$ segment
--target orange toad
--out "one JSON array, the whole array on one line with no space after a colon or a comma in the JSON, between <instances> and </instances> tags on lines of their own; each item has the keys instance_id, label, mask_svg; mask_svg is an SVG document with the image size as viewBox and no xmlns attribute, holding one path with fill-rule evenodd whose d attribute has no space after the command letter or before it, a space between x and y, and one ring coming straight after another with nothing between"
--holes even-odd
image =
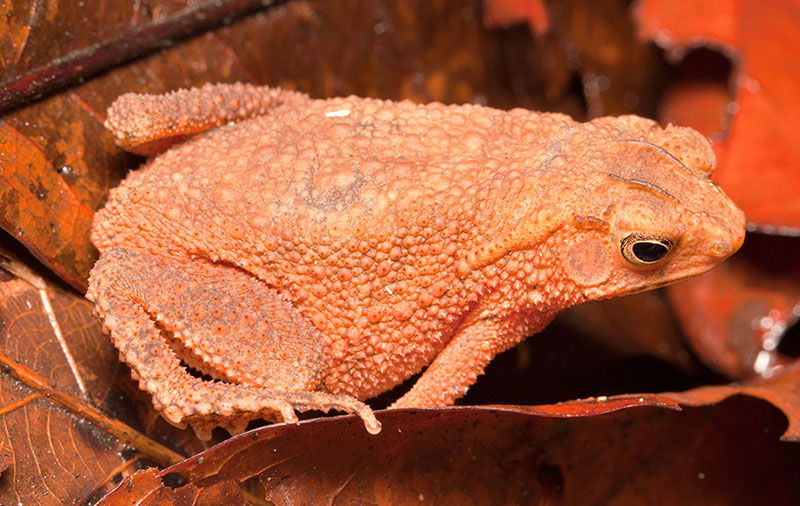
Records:
<instances>
[{"instance_id":1,"label":"orange toad","mask_svg":"<svg viewBox=\"0 0 800 506\"><path fill-rule=\"evenodd\" d=\"M208 130L150 160L115 189L94 221L92 239L102 254L91 274L89 294L122 357L162 414L175 425L191 424L202 436L218 424L238 433L254 417L296 420L295 410L332 409L358 413L372 433L381 426L362 400L385 391L427 367L416 383L393 406L447 406L463 395L493 357L543 328L559 310L581 302L638 292L690 277L710 269L739 248L744 236L744 215L709 178L716 162L708 141L697 132L630 116L577 123L566 116L521 110L503 111L475 105L418 104L351 97L316 101L298 92L242 85L210 85L160 96L124 95L111 107L107 124L121 145L153 154L175 139ZM206 381L186 371L189 366L220 381Z\"/></svg>"}]
</instances>

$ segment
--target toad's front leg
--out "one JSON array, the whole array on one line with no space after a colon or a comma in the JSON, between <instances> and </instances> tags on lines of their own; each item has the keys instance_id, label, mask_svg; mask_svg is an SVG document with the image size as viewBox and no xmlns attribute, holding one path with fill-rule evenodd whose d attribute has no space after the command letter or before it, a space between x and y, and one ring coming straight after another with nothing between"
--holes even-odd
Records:
<instances>
[{"instance_id":1,"label":"toad's front leg","mask_svg":"<svg viewBox=\"0 0 800 506\"><path fill-rule=\"evenodd\" d=\"M556 312L524 312L509 315L486 313L478 309L465 322L416 382L411 389L390 407L395 408L426 407L442 407L452 405L456 399L463 396L493 358L498 354L512 347L529 335L539 331L551 321Z\"/></svg>"},{"instance_id":2,"label":"toad's front leg","mask_svg":"<svg viewBox=\"0 0 800 506\"><path fill-rule=\"evenodd\" d=\"M291 304L260 280L233 266L194 259L160 258L135 249L119 247L104 251L92 272L88 297L96 302L96 307L124 361L129 364L141 387L152 394L154 405L172 423L179 425L191 424L201 438L208 438L214 426L222 426L233 432L242 432L249 420L262 417L296 421L294 410L341 410L358 414L372 433L380 431L380 425L369 407L352 397L315 391L325 370L321 339L316 330ZM215 377L218 381L206 381L189 374L187 366Z\"/></svg>"}]
</instances>

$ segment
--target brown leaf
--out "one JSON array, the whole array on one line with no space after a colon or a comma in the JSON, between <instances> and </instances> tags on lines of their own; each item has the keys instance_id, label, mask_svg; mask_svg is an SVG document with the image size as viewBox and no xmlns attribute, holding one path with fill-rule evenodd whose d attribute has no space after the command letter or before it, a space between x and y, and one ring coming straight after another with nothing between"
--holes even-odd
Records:
<instances>
[{"instance_id":1,"label":"brown leaf","mask_svg":"<svg viewBox=\"0 0 800 506\"><path fill-rule=\"evenodd\" d=\"M787 441L800 442L800 361L787 366L783 373L771 378L740 385L726 385L702 387L685 392L667 394L672 398L685 405L694 406L713 404L735 395L744 394L763 399L771 403L782 411L790 423L780 439Z\"/></svg>"},{"instance_id":2,"label":"brown leaf","mask_svg":"<svg viewBox=\"0 0 800 506\"><path fill-rule=\"evenodd\" d=\"M165 465L182 459L179 454L145 435L140 425L149 419L140 417L126 405L124 392L131 389L129 373L118 361L116 352L102 333L89 304L85 299L57 285L48 283L4 253L2 266L21 274L22 278L8 276L0 282L0 368L0 425L3 429L3 461L11 466L0 486L0 502L30 504L46 501L46 497L77 500L88 497L93 491L110 488L113 477L132 470L146 459ZM163 436L169 433L163 420L151 428ZM192 439L174 440L182 446ZM186 445L191 453L199 446ZM7 458L12 451L13 460Z\"/></svg>"},{"instance_id":3,"label":"brown leaf","mask_svg":"<svg viewBox=\"0 0 800 506\"><path fill-rule=\"evenodd\" d=\"M506 26L515 22L526 22L539 37L534 43L538 51L529 57L529 61L518 63L524 65L540 65L548 102L538 108L563 110L554 100L559 95L571 92L574 85L580 86L587 111L564 110L578 118L635 113L646 116L655 114L656 103L662 83L664 65L655 48L638 42L634 24L629 15L629 2L618 0L587 2L578 0L560 1L494 0L485 4L485 18L488 26Z\"/></svg>"},{"instance_id":4,"label":"brown leaf","mask_svg":"<svg viewBox=\"0 0 800 506\"><path fill-rule=\"evenodd\" d=\"M435 501L439 504L597 504L598 500L608 504L792 504L800 495L800 488L793 477L800 460L799 446L778 442L776 436L786 426L781 416L766 404L749 398L737 398L713 407L673 411L652 407L641 407L588 418L545 418L502 408L477 407L424 410L391 410L378 413L384 428L377 436L369 436L354 416L310 420L296 425L274 425L242 434L161 472L161 477L178 472L198 488L257 476L270 498L275 504L359 503L388 504ZM125 482L105 500L115 500L125 487Z\"/></svg>"},{"instance_id":5,"label":"brown leaf","mask_svg":"<svg viewBox=\"0 0 800 506\"><path fill-rule=\"evenodd\" d=\"M246 502L240 488L232 481L224 481L205 487L199 488L190 483L176 489L165 486L160 477L165 475L153 467L137 471L116 489L97 503L106 506L127 506L133 504L140 506L158 506L217 505L235 506L240 505L253 504L260 501Z\"/></svg>"},{"instance_id":6,"label":"brown leaf","mask_svg":"<svg viewBox=\"0 0 800 506\"><path fill-rule=\"evenodd\" d=\"M313 98L352 95L450 103L476 102L483 99L485 74L481 55L482 35L479 2L451 0L432 2L417 0L410 2L364 2L349 0L335 3L320 1L289 2L265 15L254 16L218 32L219 40L236 51L236 57L251 74L254 81L308 92Z\"/></svg>"},{"instance_id":7,"label":"brown leaf","mask_svg":"<svg viewBox=\"0 0 800 506\"><path fill-rule=\"evenodd\" d=\"M800 4L793 0L762 2L727 0L719 2L680 2L672 0L639 0L635 10L641 37L653 40L678 56L689 49L702 45L720 48L733 57L736 63L734 77L736 102L727 108L733 112L726 137L715 142L720 168L715 178L745 212L749 221L769 231L781 231L781 227L800 228L800 188L796 174L797 161L800 157L800 147L792 133L800 130L800 92L795 84L800 78L800 67L786 63L787 55L800 48L800 31L796 28L800 15ZM698 99L689 97L703 90L683 90L683 101L671 100L670 109L693 108ZM706 112L712 122L719 118L718 107L710 106ZM672 116L686 116L671 111Z\"/></svg>"},{"instance_id":8,"label":"brown leaf","mask_svg":"<svg viewBox=\"0 0 800 506\"><path fill-rule=\"evenodd\" d=\"M263 8L273 2L261 0L203 0L187 4L170 0L155 0L144 4L95 1L84 1L77 5L71 2L51 2L29 6L23 2L11 7L1 22L0 28L6 37L0 40L0 59L4 72L0 77L0 112L22 105L51 91L77 83L97 73L153 50L173 44L177 40L213 27L229 23L239 17Z\"/></svg>"},{"instance_id":9,"label":"brown leaf","mask_svg":"<svg viewBox=\"0 0 800 506\"><path fill-rule=\"evenodd\" d=\"M1 123L0 128L0 163L2 167L4 184L0 188L0 225L27 245L40 260L52 267L57 274L74 286L80 288L96 258L96 249L88 242L87 231L91 223L93 209L81 202L76 194L58 173L42 151L9 123Z\"/></svg>"},{"instance_id":10,"label":"brown leaf","mask_svg":"<svg viewBox=\"0 0 800 506\"><path fill-rule=\"evenodd\" d=\"M0 473L6 470L13 462L14 454L13 456L13 451L9 445L4 439L0 439Z\"/></svg>"},{"instance_id":11,"label":"brown leaf","mask_svg":"<svg viewBox=\"0 0 800 506\"><path fill-rule=\"evenodd\" d=\"M167 487L161 482L158 469L154 467L140 469L130 476L109 495L97 504L114 505L153 505L157 504L170 505L176 505L171 489Z\"/></svg>"},{"instance_id":12,"label":"brown leaf","mask_svg":"<svg viewBox=\"0 0 800 506\"><path fill-rule=\"evenodd\" d=\"M603 396L595 398L569 401L548 405L526 406L503 405L491 406L533 415L549 417L581 417L596 416L630 408L652 406L671 409L680 409L679 405L667 395L655 394L626 394L609 397Z\"/></svg>"}]
</instances>

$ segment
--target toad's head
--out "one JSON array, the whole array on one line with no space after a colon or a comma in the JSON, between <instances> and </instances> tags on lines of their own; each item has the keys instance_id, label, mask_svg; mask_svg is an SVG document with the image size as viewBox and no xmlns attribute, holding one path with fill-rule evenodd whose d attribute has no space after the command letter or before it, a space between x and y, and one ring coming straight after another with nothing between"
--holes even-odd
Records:
<instances>
[{"instance_id":1,"label":"toad's head","mask_svg":"<svg viewBox=\"0 0 800 506\"><path fill-rule=\"evenodd\" d=\"M565 276L573 282L585 301L638 292L672 283L707 271L735 252L743 242L745 230L744 214L709 177L717 166L715 156L707 139L692 129L672 126L662 129L652 121L633 116L600 118L587 124L588 129L577 132L573 141L586 164L577 169L583 176L583 189L563 204L568 215L573 217L569 239L562 242L561 264Z\"/></svg>"}]
</instances>

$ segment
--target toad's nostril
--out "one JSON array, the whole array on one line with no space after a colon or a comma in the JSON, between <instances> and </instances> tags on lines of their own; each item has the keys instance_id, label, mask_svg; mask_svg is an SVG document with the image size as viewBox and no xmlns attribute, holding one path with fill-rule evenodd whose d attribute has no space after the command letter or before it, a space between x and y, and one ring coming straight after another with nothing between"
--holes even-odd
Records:
<instances>
[{"instance_id":1,"label":"toad's nostril","mask_svg":"<svg viewBox=\"0 0 800 506\"><path fill-rule=\"evenodd\" d=\"M720 257L724 257L728 256L731 252L731 247L727 241L716 241L711 244L710 248L710 252L711 256Z\"/></svg>"}]
</instances>

